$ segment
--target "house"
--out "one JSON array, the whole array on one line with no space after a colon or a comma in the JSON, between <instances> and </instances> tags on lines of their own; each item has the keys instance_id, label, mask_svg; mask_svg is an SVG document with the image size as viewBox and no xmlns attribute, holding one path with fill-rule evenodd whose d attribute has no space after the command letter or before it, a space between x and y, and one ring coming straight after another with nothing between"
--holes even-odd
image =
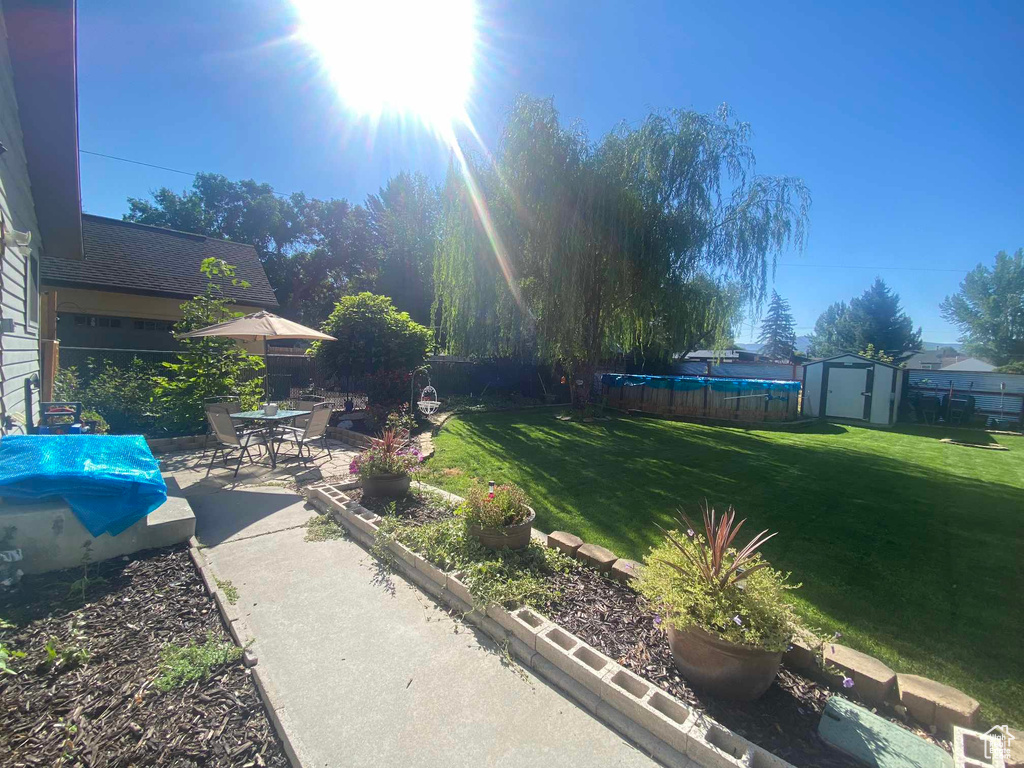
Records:
<instances>
[{"instance_id":1,"label":"house","mask_svg":"<svg viewBox=\"0 0 1024 768\"><path fill-rule=\"evenodd\" d=\"M75 7L73 0L5 0L0 8L0 429L4 430L26 417L26 391L31 395L41 383L42 398L50 397L56 345L52 331L41 320L48 297L40 293L40 260L52 256L72 265L82 259L81 211L78 156Z\"/></svg>"},{"instance_id":2,"label":"house","mask_svg":"<svg viewBox=\"0 0 1024 768\"><path fill-rule=\"evenodd\" d=\"M235 309L247 313L279 306L257 253L251 245L93 215L82 214L84 258L73 260L47 255L40 264L43 289L57 294L51 311L61 349L173 350L179 346L172 334L173 324L183 316L179 305L206 290L208 280L199 269L206 258L218 258L236 267L236 277L249 283L245 289L226 280L219 283L224 296L232 300Z\"/></svg>"},{"instance_id":3,"label":"house","mask_svg":"<svg viewBox=\"0 0 1024 768\"><path fill-rule=\"evenodd\" d=\"M706 362L719 363L742 362L756 362L760 360L760 355L755 352L737 348L732 349L716 350L696 350L687 354L684 359L688 362Z\"/></svg>"},{"instance_id":4,"label":"house","mask_svg":"<svg viewBox=\"0 0 1024 768\"><path fill-rule=\"evenodd\" d=\"M942 371L962 371L985 372L994 371L996 367L977 358L971 357L966 358L962 358L955 362L943 366Z\"/></svg>"}]
</instances>

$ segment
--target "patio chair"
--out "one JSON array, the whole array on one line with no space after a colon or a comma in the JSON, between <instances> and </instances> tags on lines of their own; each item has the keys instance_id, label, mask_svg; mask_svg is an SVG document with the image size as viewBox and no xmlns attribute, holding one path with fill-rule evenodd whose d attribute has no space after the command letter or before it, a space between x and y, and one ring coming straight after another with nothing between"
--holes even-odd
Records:
<instances>
[{"instance_id":1,"label":"patio chair","mask_svg":"<svg viewBox=\"0 0 1024 768\"><path fill-rule=\"evenodd\" d=\"M292 401L292 407L296 410L307 410L312 411L315 406L326 401L325 397L313 395L306 395L300 399ZM293 420L292 424L296 429L304 430L308 424L312 414L304 416L298 416Z\"/></svg>"},{"instance_id":2,"label":"patio chair","mask_svg":"<svg viewBox=\"0 0 1024 768\"><path fill-rule=\"evenodd\" d=\"M216 461L218 453L222 454L226 466L234 452L238 451L238 461L234 471L236 478L244 458L248 457L251 463L257 463L250 452L251 441L255 438L259 438L266 444L266 431L257 429L238 432L227 411L219 408L207 409L207 417L210 423L217 441L210 464L207 470L208 476Z\"/></svg>"},{"instance_id":3,"label":"patio chair","mask_svg":"<svg viewBox=\"0 0 1024 768\"><path fill-rule=\"evenodd\" d=\"M241 411L241 403L240 398L236 395L229 395L225 396L215 396L204 398L203 402L204 406L204 411L207 416L208 430L201 460L205 459L206 454L211 437L215 437L215 431L209 417L209 410L213 408L224 411L229 414L236 413ZM232 420L235 425L236 431L246 426L243 423Z\"/></svg>"},{"instance_id":4,"label":"patio chair","mask_svg":"<svg viewBox=\"0 0 1024 768\"><path fill-rule=\"evenodd\" d=\"M326 432L333 409L333 403L324 402L312 405L312 412L308 418L308 422L304 428L292 427L282 427L278 436L278 445L285 441L291 442L297 445L297 457L305 463L312 460L312 453L309 444L319 440L323 450L327 452L328 458L332 458L326 437ZM307 455L303 456L303 447L304 447Z\"/></svg>"}]
</instances>

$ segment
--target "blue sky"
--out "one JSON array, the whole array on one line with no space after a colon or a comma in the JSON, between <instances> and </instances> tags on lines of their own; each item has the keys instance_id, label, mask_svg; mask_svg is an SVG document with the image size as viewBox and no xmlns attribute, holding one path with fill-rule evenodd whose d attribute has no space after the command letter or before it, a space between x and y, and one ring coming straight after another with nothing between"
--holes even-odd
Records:
<instances>
[{"instance_id":1,"label":"blue sky","mask_svg":"<svg viewBox=\"0 0 1024 768\"><path fill-rule=\"evenodd\" d=\"M652 110L677 106L710 112L724 101L752 125L759 172L804 177L814 197L807 249L783 258L774 286L793 306L799 333L807 333L828 303L861 293L878 273L901 294L906 309L930 341L954 341L957 332L940 318L938 304L977 262L990 263L996 252L1024 247L1024 155L1020 141L1024 112L1024 2L872 3L533 2L478 0L486 38L470 112L484 139L492 144L503 114L517 92L553 97L565 120L580 119L596 139L621 120L636 121ZM271 183L277 190L361 201L400 169L419 170L441 180L447 157L428 134L414 125L386 124L372 136L363 121L345 112L306 48L290 37L295 18L286 0L186 0L144 4L122 0L78 0L80 145L85 149L178 169L212 171ZM126 199L162 186L183 190L191 181L184 175L85 155L81 159L84 210L115 217L127 211ZM338 45L363 30L338 29ZM387 39L381 39L380 57L388 57ZM737 339L752 337L748 323Z\"/></svg>"}]
</instances>

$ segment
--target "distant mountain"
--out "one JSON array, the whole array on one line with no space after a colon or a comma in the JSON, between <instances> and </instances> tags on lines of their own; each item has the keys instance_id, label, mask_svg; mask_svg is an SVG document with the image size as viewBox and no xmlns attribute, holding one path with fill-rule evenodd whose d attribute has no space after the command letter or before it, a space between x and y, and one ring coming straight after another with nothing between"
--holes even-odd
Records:
<instances>
[{"instance_id":1,"label":"distant mountain","mask_svg":"<svg viewBox=\"0 0 1024 768\"><path fill-rule=\"evenodd\" d=\"M810 337L805 335L796 337L795 350L800 353L806 353L810 343ZM758 352L763 345L759 343L737 343L737 348L747 351Z\"/></svg>"},{"instance_id":2,"label":"distant mountain","mask_svg":"<svg viewBox=\"0 0 1024 768\"><path fill-rule=\"evenodd\" d=\"M922 351L933 351L945 347L951 347L959 351L961 346L959 343L939 342L932 342L922 341ZM796 351L800 353L806 353L810 344L810 337L806 335L797 336L795 347ZM758 352L763 345L756 343L737 343L735 347L747 351Z\"/></svg>"}]
</instances>

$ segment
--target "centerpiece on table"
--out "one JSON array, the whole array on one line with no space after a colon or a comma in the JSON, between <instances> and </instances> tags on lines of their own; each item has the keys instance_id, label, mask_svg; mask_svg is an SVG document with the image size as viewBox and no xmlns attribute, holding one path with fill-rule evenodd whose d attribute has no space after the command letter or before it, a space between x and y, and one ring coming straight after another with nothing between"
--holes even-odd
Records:
<instances>
[{"instance_id":1,"label":"centerpiece on table","mask_svg":"<svg viewBox=\"0 0 1024 768\"><path fill-rule=\"evenodd\" d=\"M515 550L525 548L530 542L532 526L536 516L535 511L529 506L527 496L521 488L513 484L497 485L491 482L487 490L478 485L470 489L464 502L456 512L465 519L467 534L489 549L497 550L505 548Z\"/></svg>"},{"instance_id":2,"label":"centerpiece on table","mask_svg":"<svg viewBox=\"0 0 1024 768\"><path fill-rule=\"evenodd\" d=\"M367 448L355 457L350 464L350 473L360 478L365 495L373 497L402 498L408 493L411 482L411 474L423 459L417 449L408 445L400 436L397 430L387 429Z\"/></svg>"},{"instance_id":3,"label":"centerpiece on table","mask_svg":"<svg viewBox=\"0 0 1024 768\"><path fill-rule=\"evenodd\" d=\"M782 657L797 627L792 607L786 601L786 591L796 587L787 583L788 575L773 569L757 550L774 535L763 530L740 550L731 546L745 520L735 524L735 512L731 507L721 518L705 503L703 510L703 531L682 513L679 521L682 531L665 531L665 541L650 550L636 585L658 613L666 630L675 664L687 680L719 697L748 702L762 696L775 679Z\"/></svg>"}]
</instances>

